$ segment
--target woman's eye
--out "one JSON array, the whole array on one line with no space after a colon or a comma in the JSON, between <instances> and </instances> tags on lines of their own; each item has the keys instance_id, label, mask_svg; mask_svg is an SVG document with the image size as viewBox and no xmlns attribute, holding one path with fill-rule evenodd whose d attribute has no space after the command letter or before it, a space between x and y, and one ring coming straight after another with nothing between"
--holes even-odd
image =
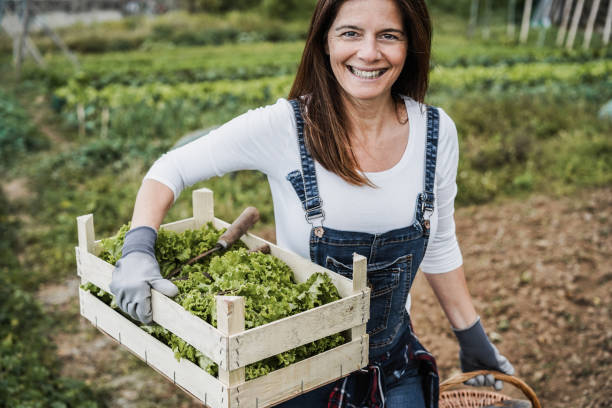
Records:
<instances>
[{"instance_id":1,"label":"woman's eye","mask_svg":"<svg viewBox=\"0 0 612 408\"><path fill-rule=\"evenodd\" d=\"M356 37L358 34L357 32L353 31L349 31L342 33L342 35L343 37L352 38Z\"/></svg>"},{"instance_id":2,"label":"woman's eye","mask_svg":"<svg viewBox=\"0 0 612 408\"><path fill-rule=\"evenodd\" d=\"M399 38L399 37L393 34L387 33L381 35L384 40L398 40Z\"/></svg>"}]
</instances>

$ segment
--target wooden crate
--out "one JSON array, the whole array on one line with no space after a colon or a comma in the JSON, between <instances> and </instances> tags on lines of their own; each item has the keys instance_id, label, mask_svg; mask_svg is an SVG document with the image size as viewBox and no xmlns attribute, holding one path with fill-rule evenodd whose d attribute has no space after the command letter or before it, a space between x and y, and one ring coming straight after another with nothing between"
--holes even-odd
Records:
<instances>
[{"instance_id":1,"label":"wooden crate","mask_svg":"<svg viewBox=\"0 0 612 408\"><path fill-rule=\"evenodd\" d=\"M342 377L368 364L368 339L366 325L369 315L370 290L366 284L366 257L354 254L354 280L350 280L251 234L245 234L241 239L250 249L266 243L271 246L271 254L281 259L291 267L298 282L305 282L312 273L321 272L328 274L340 293L340 300L261 326L246 330L244 324L244 298L233 296L217 296L218 329L191 314L171 299L153 289L151 296L153 320L201 351L219 365L219 377L215 378L188 360L177 361L172 350L88 292L80 289L80 313L99 329L110 336L189 394L211 408L259 408L273 405ZM95 241L92 214L77 217L78 231L78 245L76 249L77 271L83 283L90 282L108 292L114 267L96 256L100 251L99 241ZM346 332L350 341L333 349L252 380L245 381L245 366L252 363L339 332ZM193 217L164 225L160 227L177 232L199 228L211 220L216 228L228 227L228 223L214 217L212 190L202 189L193 192Z\"/></svg>"}]
</instances>

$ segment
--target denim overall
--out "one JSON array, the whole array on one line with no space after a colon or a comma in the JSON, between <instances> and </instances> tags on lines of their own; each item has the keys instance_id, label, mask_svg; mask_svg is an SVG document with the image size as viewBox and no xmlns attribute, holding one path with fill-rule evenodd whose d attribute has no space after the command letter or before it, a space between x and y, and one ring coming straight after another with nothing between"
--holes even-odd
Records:
<instances>
[{"instance_id":1,"label":"denim overall","mask_svg":"<svg viewBox=\"0 0 612 408\"><path fill-rule=\"evenodd\" d=\"M296 119L302 171L296 170L287 175L303 206L307 221L313 225L310 236L310 256L312 261L346 277L352 278L352 262L353 252L368 258L367 279L371 289L370 310L370 319L366 325L369 336L369 367L334 383L316 389L286 402L278 407L330 407L385 407L391 408L426 407L438 407L438 376L434 359L419 342L413 332L409 315L405 308L407 297L426 249L429 236L429 220L434 208L434 187L439 121L439 111L435 108L427 106L427 132L424 191L418 195L416 206L416 221L411 225L379 234L337 230L322 226L324 214L316 180L315 163L306 148L304 140L304 124L299 103L295 100L291 100Z\"/></svg>"}]
</instances>

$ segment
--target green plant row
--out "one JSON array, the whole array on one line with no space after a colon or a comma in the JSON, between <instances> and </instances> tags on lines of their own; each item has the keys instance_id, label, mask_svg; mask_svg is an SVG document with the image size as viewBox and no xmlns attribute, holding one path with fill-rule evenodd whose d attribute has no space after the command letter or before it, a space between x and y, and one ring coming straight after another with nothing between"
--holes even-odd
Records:
<instances>
[{"instance_id":1,"label":"green plant row","mask_svg":"<svg viewBox=\"0 0 612 408\"><path fill-rule=\"evenodd\" d=\"M71 79L99 89L111 84L138 85L157 82L171 84L187 82L215 81L225 79L250 79L291 74L296 70L303 47L303 41L296 42L270 43L228 44L222 47L217 46L189 47L159 44L146 46L142 49L129 52L114 52L98 55L82 55L80 68L77 72L61 55L51 57L46 71L30 64L24 74L26 78L45 80L50 88L66 85ZM496 45L475 44L457 49L454 40L435 44L432 62L433 67L470 67L475 65L488 66L499 65L503 66L538 62L553 64L592 61L598 52L603 57L612 58L612 51L568 51L555 48L511 47Z\"/></svg>"},{"instance_id":2,"label":"green plant row","mask_svg":"<svg viewBox=\"0 0 612 408\"><path fill-rule=\"evenodd\" d=\"M193 82L214 81L226 79L250 79L291 74L296 71L303 45L303 42L275 43L263 43L253 44L229 44L222 47L217 46L195 47L154 46L149 49L134 51L126 53L108 53L100 55L85 55L80 58L81 69L77 70L68 63L63 56L56 56L52 58L47 69L43 70L35 66L29 66L23 75L28 78L45 81L50 88L66 85L71 79L81 84L99 89L112 84L133 85L133 86L159 82L169 84Z\"/></svg>"},{"instance_id":3,"label":"green plant row","mask_svg":"<svg viewBox=\"0 0 612 408\"><path fill-rule=\"evenodd\" d=\"M576 85L608 81L612 78L612 60L596 60L591 62L581 63L566 63L552 64L540 62L507 66L494 66L488 67L480 66L445 68L447 67L437 67L431 74L431 83L432 91L443 89L467 89L472 90L495 87L503 89L510 87L526 87L546 84L563 83L567 85Z\"/></svg>"},{"instance_id":4,"label":"green plant row","mask_svg":"<svg viewBox=\"0 0 612 408\"><path fill-rule=\"evenodd\" d=\"M67 108L72 110L80 104L87 108L94 108L97 112L103 108L118 109L138 105L143 105L153 109L164 109L169 105L180 106L186 109L193 107L201 110L216 109L226 105L239 103L244 105L255 106L267 103L280 96L287 95L293 80L293 76L286 76L266 78L244 81L234 81L226 80L211 82L170 84L154 83L138 86L110 85L100 90L89 86L82 86L75 81L71 81L67 86L55 90L55 96L64 100Z\"/></svg>"},{"instance_id":5,"label":"green plant row","mask_svg":"<svg viewBox=\"0 0 612 408\"><path fill-rule=\"evenodd\" d=\"M222 81L168 85L164 83L154 83L138 86L111 85L99 90L91 86L82 86L78 81L71 81L67 86L56 89L55 96L65 101L68 110L73 111L80 104L94 114L98 114L102 108L117 109L138 105L148 106L152 109L162 109L169 105L202 110L218 109L230 104L239 104L249 106L256 106L272 102L276 98L286 96L291 86L293 77L289 75L245 81ZM433 93L444 90L473 90L494 88L503 89L557 84L574 85L594 83L609 81L612 76L612 61L598 60L586 63L568 63L551 65L546 63L533 63L510 66L437 68L431 73L431 88Z\"/></svg>"},{"instance_id":6,"label":"green plant row","mask_svg":"<svg viewBox=\"0 0 612 408\"><path fill-rule=\"evenodd\" d=\"M185 265L189 259L213 247L224 230L217 230L210 223L197 230L189 230L179 233L161 229L158 235L155 250L162 276L167 277L178 267L183 267L174 282L179 289L179 294L173 299L189 312L217 327L216 296L224 294L245 297L245 329L251 329L340 299L340 295L328 276L322 273L314 273L306 282L296 283L290 268L280 259L268 254L249 252L241 241L226 251L218 252L193 265ZM246 380L253 379L342 344L345 340L342 335L336 334L296 348L245 367ZM217 374L217 365L200 352L166 329L157 325L143 325L136 322L142 328L171 347L177 359L187 358L213 375ZM102 251L99 257L114 265L121 256L121 250L129 225L123 225L115 237L102 240ZM85 288L116 309L111 295L90 284Z\"/></svg>"}]
</instances>

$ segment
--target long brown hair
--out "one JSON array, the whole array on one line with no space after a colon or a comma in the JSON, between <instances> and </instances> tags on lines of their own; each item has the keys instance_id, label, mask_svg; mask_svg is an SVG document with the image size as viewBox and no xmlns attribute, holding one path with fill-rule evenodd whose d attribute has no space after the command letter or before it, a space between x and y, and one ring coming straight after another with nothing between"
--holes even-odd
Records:
<instances>
[{"instance_id":1,"label":"long brown hair","mask_svg":"<svg viewBox=\"0 0 612 408\"><path fill-rule=\"evenodd\" d=\"M305 140L311 155L327 170L336 174L349 183L357 186L373 184L361 173L352 149L347 129L347 121L346 110L342 103L341 90L332 71L325 47L328 32L341 6L346 0L319 0L314 11L301 61L289 97L293 99L303 97L302 112L306 123ZM396 104L402 101L400 95L406 95L423 104L428 85L432 29L428 11L424 0L395 0L401 13L404 27L407 37L407 55L402 72L392 87L391 92Z\"/></svg>"}]
</instances>

